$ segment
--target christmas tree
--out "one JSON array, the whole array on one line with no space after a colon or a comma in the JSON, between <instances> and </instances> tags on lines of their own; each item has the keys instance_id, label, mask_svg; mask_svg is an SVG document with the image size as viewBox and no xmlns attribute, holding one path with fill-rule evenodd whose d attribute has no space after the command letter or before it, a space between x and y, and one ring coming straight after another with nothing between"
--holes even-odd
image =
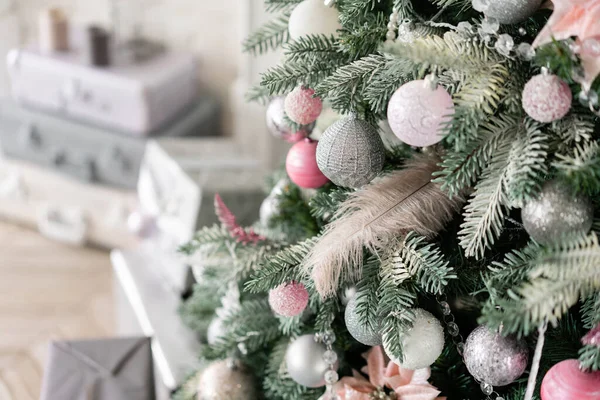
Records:
<instances>
[{"instance_id":1,"label":"christmas tree","mask_svg":"<svg viewBox=\"0 0 600 400\"><path fill-rule=\"evenodd\" d=\"M252 227L241 227L219 197L214 201L221 225L200 230L182 250L194 265L199 282L183 309L184 319L208 339L202 355L208 365L175 395L181 399L404 399L600 400L600 266L599 221L600 165L598 96L600 65L600 0L542 2L535 0L266 0L266 7L275 17L245 41L246 51L256 54L283 47L284 62L266 72L249 99L268 103L267 120L272 133L294 143L286 159L286 172L272 177L272 191L261 207L261 221ZM340 117L318 137L313 128L324 106L335 110Z\"/></svg>"}]
</instances>

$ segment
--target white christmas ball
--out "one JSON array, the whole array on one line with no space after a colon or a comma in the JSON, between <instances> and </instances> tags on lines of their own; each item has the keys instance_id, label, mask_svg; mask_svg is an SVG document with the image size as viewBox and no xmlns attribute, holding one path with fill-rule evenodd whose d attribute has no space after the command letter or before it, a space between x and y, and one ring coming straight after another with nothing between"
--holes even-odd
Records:
<instances>
[{"instance_id":1,"label":"white christmas ball","mask_svg":"<svg viewBox=\"0 0 600 400\"><path fill-rule=\"evenodd\" d=\"M406 369L415 370L428 367L433 364L442 353L444 346L444 330L439 320L426 310L420 309L413 309L415 317L413 327L401 338L403 346L403 361L393 358L390 353L386 351L391 360Z\"/></svg>"},{"instance_id":2,"label":"white christmas ball","mask_svg":"<svg viewBox=\"0 0 600 400\"><path fill-rule=\"evenodd\" d=\"M484 13L489 18L495 18L502 24L513 24L521 22L528 18L540 8L541 0L473 0L472 2L473 6L476 10Z\"/></svg>"},{"instance_id":3,"label":"white christmas ball","mask_svg":"<svg viewBox=\"0 0 600 400\"><path fill-rule=\"evenodd\" d=\"M334 7L329 7L325 5L323 0L303 0L293 11L290 16L288 28L291 39L296 40L301 37L312 34L335 35L337 30L342 28L339 22L339 11Z\"/></svg>"},{"instance_id":4,"label":"white christmas ball","mask_svg":"<svg viewBox=\"0 0 600 400\"><path fill-rule=\"evenodd\" d=\"M208 327L207 332L207 340L208 344L212 346L216 344L219 339L226 334L226 329L221 318L215 317L211 322Z\"/></svg>"},{"instance_id":5,"label":"white christmas ball","mask_svg":"<svg viewBox=\"0 0 600 400\"><path fill-rule=\"evenodd\" d=\"M314 335L308 334L296 338L288 347L285 358L288 373L295 382L306 387L313 388L324 386L326 382L324 376L329 369L329 365L324 361L324 354L327 350L325 345L316 341Z\"/></svg>"},{"instance_id":6,"label":"white christmas ball","mask_svg":"<svg viewBox=\"0 0 600 400\"><path fill-rule=\"evenodd\" d=\"M253 377L245 371L232 365L234 363L230 360L213 361L202 373L198 385L197 400L220 400L224 399L233 400L251 400L257 398L257 392L254 383Z\"/></svg>"}]
</instances>

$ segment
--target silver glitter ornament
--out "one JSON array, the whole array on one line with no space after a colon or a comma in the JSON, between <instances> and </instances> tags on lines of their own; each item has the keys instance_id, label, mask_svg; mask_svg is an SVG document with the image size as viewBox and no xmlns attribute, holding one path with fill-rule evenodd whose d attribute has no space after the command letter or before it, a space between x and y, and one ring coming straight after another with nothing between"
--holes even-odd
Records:
<instances>
[{"instance_id":1,"label":"silver glitter ornament","mask_svg":"<svg viewBox=\"0 0 600 400\"><path fill-rule=\"evenodd\" d=\"M325 359L325 353L328 351L325 345L316 341L314 335L310 334L301 336L292 341L288 347L285 358L288 373L293 380L299 384L311 388L321 387L325 385L325 373L330 369ZM334 369L337 369L337 364Z\"/></svg>"},{"instance_id":2,"label":"silver glitter ornament","mask_svg":"<svg viewBox=\"0 0 600 400\"><path fill-rule=\"evenodd\" d=\"M376 128L367 122L352 116L336 122L325 131L319 141L316 154L318 166L325 176L338 186L357 188L369 183L383 168L385 157L385 150L383 142Z\"/></svg>"},{"instance_id":3,"label":"silver glitter ornament","mask_svg":"<svg viewBox=\"0 0 600 400\"><path fill-rule=\"evenodd\" d=\"M284 106L285 100L285 96L281 97L276 97L271 100L267 108L266 115L266 121L269 132L274 136L280 138L289 142L294 143L309 136L315 126L315 123L302 127L298 132L286 123Z\"/></svg>"},{"instance_id":4,"label":"silver glitter ornament","mask_svg":"<svg viewBox=\"0 0 600 400\"><path fill-rule=\"evenodd\" d=\"M593 212L593 206L587 197L580 195L574 195L567 186L558 181L550 181L545 183L538 197L528 202L523 208L521 212L522 221L526 230L533 239L542 244L549 244L568 234L579 232L587 233L592 226Z\"/></svg>"},{"instance_id":5,"label":"silver glitter ornament","mask_svg":"<svg viewBox=\"0 0 600 400\"><path fill-rule=\"evenodd\" d=\"M493 18L502 24L514 24L523 21L528 18L540 8L541 0L494 0L484 1L474 0L473 3L475 9L484 13L489 18Z\"/></svg>"},{"instance_id":6,"label":"silver glitter ornament","mask_svg":"<svg viewBox=\"0 0 600 400\"><path fill-rule=\"evenodd\" d=\"M348 303L345 310L345 322L348 331L354 339L363 344L369 346L377 346L382 344L382 339L380 334L377 329L373 329L367 323L366 325L362 323L357 311L357 296L354 296Z\"/></svg>"},{"instance_id":7,"label":"silver glitter ornament","mask_svg":"<svg viewBox=\"0 0 600 400\"><path fill-rule=\"evenodd\" d=\"M251 400L256 399L258 395L255 389L253 377L240 368L236 368L230 360L221 360L211 364L203 371L198 384L198 389L197 400L220 400L224 399L233 400Z\"/></svg>"},{"instance_id":8,"label":"silver glitter ornament","mask_svg":"<svg viewBox=\"0 0 600 400\"><path fill-rule=\"evenodd\" d=\"M495 386L505 386L513 382L523 374L527 366L528 362L529 351L525 341L516 339L513 335L505 337L498 333L491 331L485 326L478 326L469 336L465 344L464 355L465 365L474 378L483 383Z\"/></svg>"}]
</instances>

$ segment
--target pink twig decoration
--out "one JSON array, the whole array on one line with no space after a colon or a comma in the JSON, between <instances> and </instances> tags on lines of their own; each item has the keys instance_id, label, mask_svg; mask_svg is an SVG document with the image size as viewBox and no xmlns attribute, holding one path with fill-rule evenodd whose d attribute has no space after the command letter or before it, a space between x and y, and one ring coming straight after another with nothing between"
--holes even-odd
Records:
<instances>
[{"instance_id":1,"label":"pink twig decoration","mask_svg":"<svg viewBox=\"0 0 600 400\"><path fill-rule=\"evenodd\" d=\"M223 201L219 194L216 194L214 202L216 214L221 224L227 228L231 235L236 241L244 244L248 244L250 243L256 245L258 242L266 240L263 236L257 234L250 228L247 229L242 227L237 223L236 218Z\"/></svg>"}]
</instances>

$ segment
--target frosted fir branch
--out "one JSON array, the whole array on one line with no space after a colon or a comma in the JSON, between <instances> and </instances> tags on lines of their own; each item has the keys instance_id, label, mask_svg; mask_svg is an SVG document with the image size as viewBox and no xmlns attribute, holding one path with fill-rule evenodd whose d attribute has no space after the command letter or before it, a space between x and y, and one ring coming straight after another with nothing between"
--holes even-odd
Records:
<instances>
[{"instance_id":1,"label":"frosted fir branch","mask_svg":"<svg viewBox=\"0 0 600 400\"><path fill-rule=\"evenodd\" d=\"M268 90L259 85L254 85L246 92L245 97L245 101L250 103L251 102L255 102L265 107L271 101L272 97L269 93Z\"/></svg>"},{"instance_id":2,"label":"frosted fir branch","mask_svg":"<svg viewBox=\"0 0 600 400\"><path fill-rule=\"evenodd\" d=\"M317 85L326 77L335 71L336 65L333 65L326 60L320 60L317 62L289 62L272 68L265 72L261 77L261 86L267 89L269 95L283 95L288 93L301 84L313 87Z\"/></svg>"},{"instance_id":3,"label":"frosted fir branch","mask_svg":"<svg viewBox=\"0 0 600 400\"><path fill-rule=\"evenodd\" d=\"M231 236L229 232L225 227L219 225L215 225L211 227L204 227L195 233L193 237L190 241L179 248L179 252L188 255L192 255L200 248L204 246L211 246L219 248L224 248L227 242L231 241Z\"/></svg>"},{"instance_id":4,"label":"frosted fir branch","mask_svg":"<svg viewBox=\"0 0 600 400\"><path fill-rule=\"evenodd\" d=\"M303 0L264 0L266 12L286 11L290 11L299 4Z\"/></svg>"},{"instance_id":5,"label":"frosted fir branch","mask_svg":"<svg viewBox=\"0 0 600 400\"><path fill-rule=\"evenodd\" d=\"M226 227L232 237L237 241L243 244L251 244L255 245L260 242L266 240L265 238L255 233L252 228L246 229L237 224L236 218L230 210L226 206L219 194L216 194L214 200L215 210L218 218L222 225Z\"/></svg>"},{"instance_id":6,"label":"frosted fir branch","mask_svg":"<svg viewBox=\"0 0 600 400\"><path fill-rule=\"evenodd\" d=\"M399 59L387 60L384 67L376 71L369 80L369 84L364 87L364 98L375 113L384 116L386 112L389 101L395 91L405 83L413 79L412 71L415 65L405 60Z\"/></svg>"},{"instance_id":7,"label":"frosted fir branch","mask_svg":"<svg viewBox=\"0 0 600 400\"><path fill-rule=\"evenodd\" d=\"M525 336L532 332L542 321L555 325L564 314L582 298L588 297L600 290L600 247L596 234L591 234L587 236L578 236L564 241L548 248L533 261L528 281L508 291L506 296L484 305L480 322L486 324L492 328L499 328L501 324L506 334L516 333L520 336Z\"/></svg>"},{"instance_id":8,"label":"frosted fir branch","mask_svg":"<svg viewBox=\"0 0 600 400\"><path fill-rule=\"evenodd\" d=\"M593 345L585 345L580 349L579 354L579 361L581 368L590 371L600 371L600 347Z\"/></svg>"},{"instance_id":9,"label":"frosted fir branch","mask_svg":"<svg viewBox=\"0 0 600 400\"><path fill-rule=\"evenodd\" d=\"M589 142L579 143L573 146L571 150L572 155L556 154L556 159L552 165L564 179L565 183L569 185L575 193L581 192L586 194L593 195L598 192L600 185L600 146L594 140Z\"/></svg>"},{"instance_id":10,"label":"frosted fir branch","mask_svg":"<svg viewBox=\"0 0 600 400\"><path fill-rule=\"evenodd\" d=\"M493 64L495 65L478 70L477 73L470 74L463 83L460 89L453 97L456 104L460 106L465 106L474 107L483 111L489 115L493 115L497 110L503 99L505 99L508 93L505 86L510 76L510 72L506 65L500 64Z\"/></svg>"},{"instance_id":11,"label":"frosted fir branch","mask_svg":"<svg viewBox=\"0 0 600 400\"><path fill-rule=\"evenodd\" d=\"M357 285L357 292L356 296L357 301L356 310L359 320L363 325L367 325L374 330L378 330L380 317L378 312L379 296L378 291L380 283L380 278L379 271L381 262L377 256L371 254L367 259L363 267L363 274L361 279Z\"/></svg>"},{"instance_id":12,"label":"frosted fir branch","mask_svg":"<svg viewBox=\"0 0 600 400\"><path fill-rule=\"evenodd\" d=\"M321 60L325 58L332 61L339 60L339 62L344 62L348 61L348 57L340 52L339 44L334 36L318 35L311 34L299 38L288 43L285 47L285 54L287 58L286 62L313 62Z\"/></svg>"},{"instance_id":13,"label":"frosted fir branch","mask_svg":"<svg viewBox=\"0 0 600 400\"><path fill-rule=\"evenodd\" d=\"M337 188L327 192L323 191L318 193L310 199L309 204L311 211L311 215L317 218L323 219L325 221L330 221L334 216L340 204L346 201L351 190L346 188Z\"/></svg>"},{"instance_id":14,"label":"frosted fir branch","mask_svg":"<svg viewBox=\"0 0 600 400\"><path fill-rule=\"evenodd\" d=\"M262 54L270 50L274 50L280 47L289 40L288 24L290 13L286 12L275 19L269 21L259 28L248 37L244 41L242 45L244 51L254 55Z\"/></svg>"},{"instance_id":15,"label":"frosted fir branch","mask_svg":"<svg viewBox=\"0 0 600 400\"><path fill-rule=\"evenodd\" d=\"M591 329L600 324L600 290L587 298L583 301L582 310L582 319L584 323L584 328Z\"/></svg>"}]
</instances>

